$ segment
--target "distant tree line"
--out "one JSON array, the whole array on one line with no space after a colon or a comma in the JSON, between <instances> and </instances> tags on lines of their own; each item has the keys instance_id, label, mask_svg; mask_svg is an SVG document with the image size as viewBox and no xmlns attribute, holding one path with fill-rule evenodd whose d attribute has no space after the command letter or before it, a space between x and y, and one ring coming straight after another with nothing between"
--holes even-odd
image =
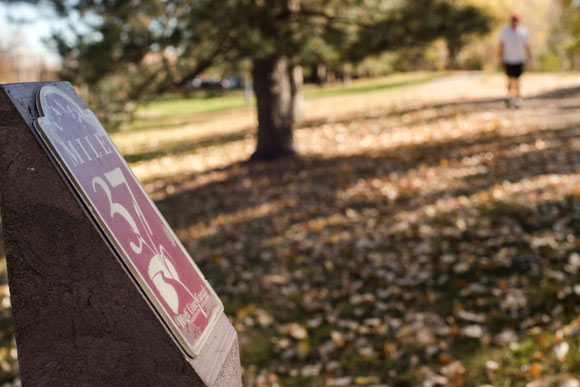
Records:
<instances>
[{"instance_id":1,"label":"distant tree line","mask_svg":"<svg viewBox=\"0 0 580 387\"><path fill-rule=\"evenodd\" d=\"M456 67L458 54L470 38L490 32L494 20L484 9L452 0L203 0L186 1L165 0L47 0L62 17L74 12L84 15L86 25L73 37L60 35L54 36L56 46L63 59L62 77L78 85L86 84L96 97L95 106L110 110L131 111L136 103L163 93L181 91L202 73L216 67L226 68L233 72L247 69L251 73L258 115L257 147L251 159L269 160L295 155L292 132L293 123L300 114L301 87L303 80L302 68L317 69L326 66L337 68L345 64L356 65L369 56L388 51L424 46L438 39L443 39L449 52L449 67Z\"/></svg>"},{"instance_id":2,"label":"distant tree line","mask_svg":"<svg viewBox=\"0 0 580 387\"><path fill-rule=\"evenodd\" d=\"M560 0L562 5L562 12L560 21L554 29L551 37L550 48L544 57L546 61L552 61L547 64L548 69L560 69L562 68L579 71L580 69L580 1L576 0Z\"/></svg>"}]
</instances>

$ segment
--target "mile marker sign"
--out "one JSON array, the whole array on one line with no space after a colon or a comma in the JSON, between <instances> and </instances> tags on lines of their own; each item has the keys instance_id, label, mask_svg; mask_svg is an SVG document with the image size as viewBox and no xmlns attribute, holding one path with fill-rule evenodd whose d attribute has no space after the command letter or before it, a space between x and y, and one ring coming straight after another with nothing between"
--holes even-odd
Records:
<instances>
[{"instance_id":1,"label":"mile marker sign","mask_svg":"<svg viewBox=\"0 0 580 387\"><path fill-rule=\"evenodd\" d=\"M41 88L37 95L37 106L41 116L33 123L36 130L91 214L107 236L122 260L187 354L193 357L198 356L212 329L223 312L222 303L146 193L92 111L84 109L59 88L49 85Z\"/></svg>"},{"instance_id":2,"label":"mile marker sign","mask_svg":"<svg viewBox=\"0 0 580 387\"><path fill-rule=\"evenodd\" d=\"M34 83L0 84L0 207L20 376L23 385L51 385L68 386L91 385L122 386L204 386L237 387L242 385L237 333L223 310L222 304L140 185L94 115L86 108L69 82Z\"/></svg>"}]
</instances>

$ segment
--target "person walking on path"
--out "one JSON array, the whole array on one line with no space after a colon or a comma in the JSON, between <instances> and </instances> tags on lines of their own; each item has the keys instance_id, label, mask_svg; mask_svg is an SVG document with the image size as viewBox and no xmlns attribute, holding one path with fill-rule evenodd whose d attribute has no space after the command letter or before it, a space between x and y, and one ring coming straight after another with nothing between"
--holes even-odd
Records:
<instances>
[{"instance_id":1,"label":"person walking on path","mask_svg":"<svg viewBox=\"0 0 580 387\"><path fill-rule=\"evenodd\" d=\"M521 103L520 82L520 77L524 70L524 66L528 63L528 68L531 63L531 51L528 32L526 28L520 25L520 15L514 12L511 17L511 21L510 25L504 27L500 34L499 43L499 55L504 69L507 76L507 95L506 102L508 106L512 106L519 107Z\"/></svg>"}]
</instances>

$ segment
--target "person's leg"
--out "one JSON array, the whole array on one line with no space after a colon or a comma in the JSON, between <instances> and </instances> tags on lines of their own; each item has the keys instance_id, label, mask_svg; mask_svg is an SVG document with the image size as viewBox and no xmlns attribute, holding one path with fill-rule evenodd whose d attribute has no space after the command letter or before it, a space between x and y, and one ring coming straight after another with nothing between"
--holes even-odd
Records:
<instances>
[{"instance_id":1,"label":"person's leg","mask_svg":"<svg viewBox=\"0 0 580 387\"><path fill-rule=\"evenodd\" d=\"M521 104L521 83L520 78L523 72L524 68L523 62L522 64L518 65L517 70L515 73L514 82L515 102L514 106L520 108Z\"/></svg>"},{"instance_id":2,"label":"person's leg","mask_svg":"<svg viewBox=\"0 0 580 387\"><path fill-rule=\"evenodd\" d=\"M503 66L504 72L506 76L506 103L509 103L509 101L511 90L511 81L509 71L509 67L507 63L503 63Z\"/></svg>"},{"instance_id":3,"label":"person's leg","mask_svg":"<svg viewBox=\"0 0 580 387\"><path fill-rule=\"evenodd\" d=\"M520 90L520 79L518 76L517 78L513 78L514 82L514 87L513 85L515 96L515 97L519 99L521 97Z\"/></svg>"},{"instance_id":4,"label":"person's leg","mask_svg":"<svg viewBox=\"0 0 580 387\"><path fill-rule=\"evenodd\" d=\"M507 88L506 86L507 91L505 101L507 108L511 107L513 98L513 92L512 94L513 87L513 83L512 78L509 74L505 74L507 75L506 80L507 80L506 84Z\"/></svg>"},{"instance_id":5,"label":"person's leg","mask_svg":"<svg viewBox=\"0 0 580 387\"><path fill-rule=\"evenodd\" d=\"M523 63L518 65L517 71L515 74L515 90L516 96L518 99L521 98L520 83L520 78L523 73L524 69L524 65Z\"/></svg>"}]
</instances>

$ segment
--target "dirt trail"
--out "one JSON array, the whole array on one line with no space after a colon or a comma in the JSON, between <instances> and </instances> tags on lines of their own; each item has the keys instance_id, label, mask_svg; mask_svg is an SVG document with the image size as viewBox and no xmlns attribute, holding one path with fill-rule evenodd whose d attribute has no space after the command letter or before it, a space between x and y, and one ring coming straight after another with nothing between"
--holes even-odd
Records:
<instances>
[{"instance_id":1,"label":"dirt trail","mask_svg":"<svg viewBox=\"0 0 580 387\"><path fill-rule=\"evenodd\" d=\"M477 72L463 72L440 78L424 84L401 91L397 90L378 93L372 93L360 95L351 95L308 101L306 108L306 120L314 119L338 120L353 114L373 114L373 112L385 112L385 110L399 110L416 109L424 106L457 102L478 101L484 99L499 99L505 95L505 79L503 75ZM530 98L534 96L548 91L572 87L580 87L580 74L527 74L522 77L522 90L524 97Z\"/></svg>"}]
</instances>

